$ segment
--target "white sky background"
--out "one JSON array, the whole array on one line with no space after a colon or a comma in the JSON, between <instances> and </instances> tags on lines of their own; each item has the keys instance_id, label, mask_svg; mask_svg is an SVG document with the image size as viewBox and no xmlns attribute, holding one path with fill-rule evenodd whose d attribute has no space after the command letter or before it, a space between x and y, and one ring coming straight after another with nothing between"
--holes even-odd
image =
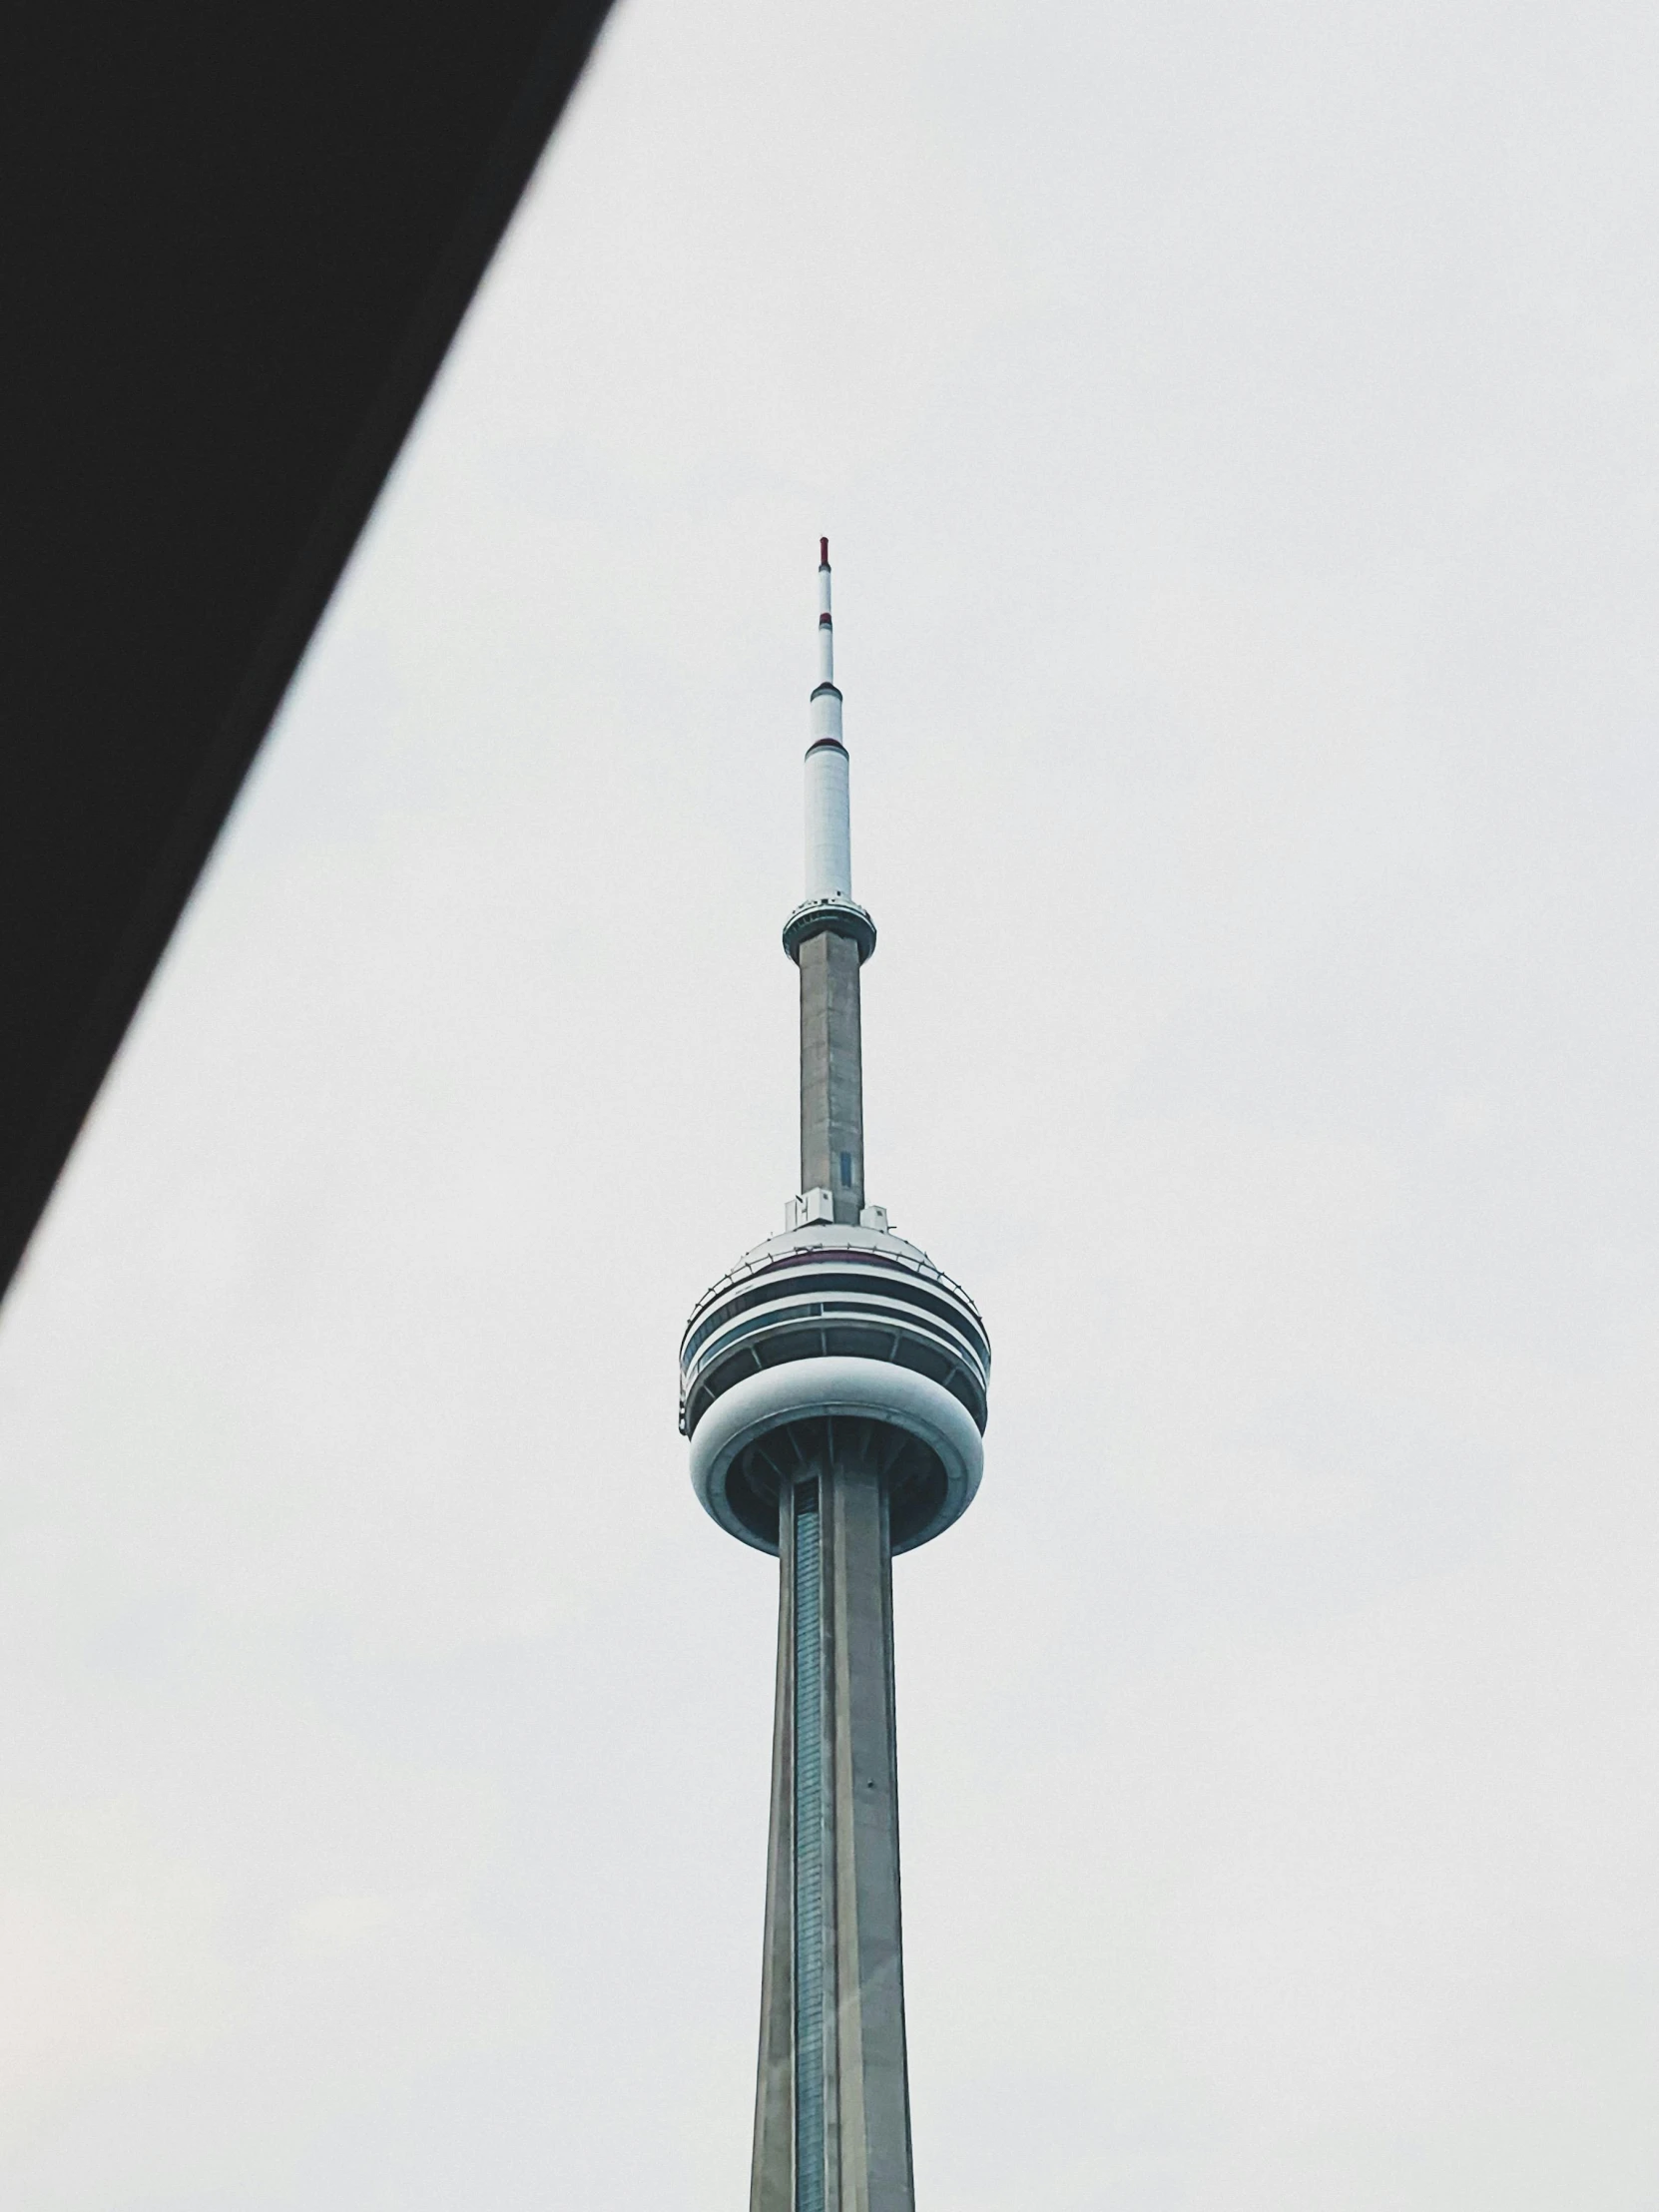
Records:
<instances>
[{"instance_id":1,"label":"white sky background","mask_svg":"<svg viewBox=\"0 0 1659 2212\"><path fill-rule=\"evenodd\" d=\"M625 0L320 635L64 1183L0 1331L0 2198L20 2212L729 2212L746 2201L761 1931L775 1580L698 1512L675 1427L674 1346L686 1311L795 1188L795 980L777 936L795 896L818 534L832 537L859 888L882 928L865 989L870 1192L981 1299L997 1354L985 1487L962 1527L896 1572L910 2021L918 2190L928 2212L1649 2212L1659 2197L1658 873L1659 21L1642 5L1064 5Z\"/></svg>"}]
</instances>

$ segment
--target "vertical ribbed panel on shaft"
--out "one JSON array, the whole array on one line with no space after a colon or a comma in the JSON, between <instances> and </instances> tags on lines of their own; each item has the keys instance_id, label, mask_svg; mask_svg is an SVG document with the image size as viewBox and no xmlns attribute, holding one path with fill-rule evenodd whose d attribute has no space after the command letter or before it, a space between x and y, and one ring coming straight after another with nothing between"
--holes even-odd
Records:
<instances>
[{"instance_id":1,"label":"vertical ribbed panel on shaft","mask_svg":"<svg viewBox=\"0 0 1659 2212\"><path fill-rule=\"evenodd\" d=\"M824 1828L821 1517L816 1496L806 1488L798 1493L795 1548L795 1825L796 2166L796 2212L825 2212L824 2068Z\"/></svg>"}]
</instances>

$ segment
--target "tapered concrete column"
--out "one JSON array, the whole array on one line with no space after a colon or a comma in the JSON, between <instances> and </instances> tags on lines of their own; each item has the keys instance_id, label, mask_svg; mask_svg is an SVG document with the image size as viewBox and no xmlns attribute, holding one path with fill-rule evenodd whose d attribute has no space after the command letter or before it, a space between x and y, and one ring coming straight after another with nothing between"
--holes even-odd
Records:
<instances>
[{"instance_id":1,"label":"tapered concrete column","mask_svg":"<svg viewBox=\"0 0 1659 2212\"><path fill-rule=\"evenodd\" d=\"M856 1226L864 1203L864 1154L861 1083L860 952L853 938L829 930L806 940L799 948L801 1023L801 1189L828 1188L833 1195L834 1221Z\"/></svg>"},{"instance_id":2,"label":"tapered concrete column","mask_svg":"<svg viewBox=\"0 0 1659 2212\"><path fill-rule=\"evenodd\" d=\"M902 1983L889 1549L886 1502L873 1458L860 1437L842 1438L826 1423L826 1452L782 1501L780 1641L762 2024L751 2212L913 2212Z\"/></svg>"}]
</instances>

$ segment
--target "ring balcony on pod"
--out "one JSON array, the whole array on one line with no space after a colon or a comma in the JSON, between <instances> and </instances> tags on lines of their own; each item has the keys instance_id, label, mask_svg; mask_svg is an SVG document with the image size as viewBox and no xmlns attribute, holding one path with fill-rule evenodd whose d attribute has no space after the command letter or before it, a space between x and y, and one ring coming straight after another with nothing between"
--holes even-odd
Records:
<instances>
[{"instance_id":1,"label":"ring balcony on pod","mask_svg":"<svg viewBox=\"0 0 1659 2212\"><path fill-rule=\"evenodd\" d=\"M916 1247L889 1231L820 1222L770 1239L755 1248L701 1298L685 1330L680 1357L682 1430L692 1442L692 1479L705 1508L728 1532L765 1551L779 1548L779 1490L822 1450L825 1426L860 1430L877 1451L889 1502L891 1550L906 1551L936 1536L963 1513L980 1483L990 1362L986 1329L971 1299Z\"/></svg>"},{"instance_id":2,"label":"ring balcony on pod","mask_svg":"<svg viewBox=\"0 0 1659 2212\"><path fill-rule=\"evenodd\" d=\"M829 896L809 898L794 908L785 923L782 941L787 955L799 964L802 945L815 935L833 932L847 936L856 944L860 966L872 956L877 939L875 923L866 909L850 898Z\"/></svg>"}]
</instances>

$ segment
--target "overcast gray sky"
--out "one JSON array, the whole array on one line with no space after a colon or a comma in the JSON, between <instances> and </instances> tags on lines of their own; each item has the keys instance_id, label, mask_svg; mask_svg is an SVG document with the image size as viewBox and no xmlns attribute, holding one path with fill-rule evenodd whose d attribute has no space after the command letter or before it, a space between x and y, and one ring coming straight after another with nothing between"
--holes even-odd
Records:
<instances>
[{"instance_id":1,"label":"overcast gray sky","mask_svg":"<svg viewBox=\"0 0 1659 2212\"><path fill-rule=\"evenodd\" d=\"M795 897L818 535L831 535L860 891L882 928L865 991L870 1194L981 1301L997 1352L985 1483L969 1517L896 1571L912 2077L919 2201L932 2212L1650 2212L1659 2198L1659 1183L1655 1171L1659 626L1659 17L1635 0L1375 5L624 0L331 611L52 1208L0 1333L0 2194L18 2212L730 2212L745 2201L758 1997L775 1583L697 1509L674 1419L683 1315L795 1188L794 981L777 933Z\"/></svg>"}]
</instances>

